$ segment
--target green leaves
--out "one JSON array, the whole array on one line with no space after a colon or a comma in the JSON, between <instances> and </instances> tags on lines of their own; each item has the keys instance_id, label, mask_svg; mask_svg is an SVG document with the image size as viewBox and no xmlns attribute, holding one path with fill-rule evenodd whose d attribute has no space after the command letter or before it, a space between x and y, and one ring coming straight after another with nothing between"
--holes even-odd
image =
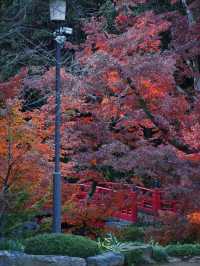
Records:
<instances>
[{"instance_id":1,"label":"green leaves","mask_svg":"<svg viewBox=\"0 0 200 266\"><path fill-rule=\"evenodd\" d=\"M0 241L0 250L13 251L24 251L24 247L20 241L18 240L11 240L3 239L1 240Z\"/></svg>"},{"instance_id":2,"label":"green leaves","mask_svg":"<svg viewBox=\"0 0 200 266\"><path fill-rule=\"evenodd\" d=\"M98 254L99 252L98 246L96 242L85 237L75 235L59 234L43 234L35 237L29 238L29 239L25 241L25 252L29 254L40 255L65 255L75 257L80 257L84 258Z\"/></svg>"}]
</instances>

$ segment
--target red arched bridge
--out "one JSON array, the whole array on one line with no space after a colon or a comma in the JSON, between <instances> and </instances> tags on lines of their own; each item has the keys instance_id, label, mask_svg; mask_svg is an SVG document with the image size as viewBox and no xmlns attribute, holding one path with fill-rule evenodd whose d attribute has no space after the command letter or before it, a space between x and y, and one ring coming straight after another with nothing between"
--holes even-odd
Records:
<instances>
[{"instance_id":1,"label":"red arched bridge","mask_svg":"<svg viewBox=\"0 0 200 266\"><path fill-rule=\"evenodd\" d=\"M159 211L169 211L176 212L176 201L167 199L167 195L163 190L159 188L151 189L139 186L129 184L125 184L108 182L105 182L98 185L90 200L90 204L93 204L98 207L101 208L105 201L112 201L113 197L117 198L122 196L124 197L122 201L124 202L128 201L130 204L124 204L113 212L112 217L128 221L136 224L138 217L138 212L143 212L154 216L158 215ZM91 189L91 183L84 183L82 184L76 184L78 191L75 200L80 203L80 207L87 199ZM69 189L70 184L67 184Z\"/></svg>"}]
</instances>

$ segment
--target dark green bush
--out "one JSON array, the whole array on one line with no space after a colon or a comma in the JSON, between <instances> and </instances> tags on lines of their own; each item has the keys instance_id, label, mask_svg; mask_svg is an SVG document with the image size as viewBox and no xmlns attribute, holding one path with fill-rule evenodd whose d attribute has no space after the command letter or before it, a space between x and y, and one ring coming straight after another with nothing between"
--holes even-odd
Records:
<instances>
[{"instance_id":1,"label":"dark green bush","mask_svg":"<svg viewBox=\"0 0 200 266\"><path fill-rule=\"evenodd\" d=\"M85 237L67 234L43 234L27 239L25 242L25 252L29 254L40 255L63 255L75 257L80 257L84 258L98 254L99 252L98 246L96 242Z\"/></svg>"},{"instance_id":2,"label":"dark green bush","mask_svg":"<svg viewBox=\"0 0 200 266\"><path fill-rule=\"evenodd\" d=\"M9 202L9 210L6 210L6 211L3 215L0 220L0 237L2 236L8 239L20 239L26 237L32 237L29 233L33 233L32 232L28 232L28 230L24 230L23 225L28 222L32 221L34 217L37 212L35 209L27 208L25 208L30 198L29 194L28 193L25 189L21 188L17 189L13 189L13 190L6 193L5 198L6 202Z\"/></svg>"},{"instance_id":3,"label":"dark green bush","mask_svg":"<svg viewBox=\"0 0 200 266\"><path fill-rule=\"evenodd\" d=\"M1 241L0 239L0 250L15 251L23 251L24 249L24 248L21 242L19 241L6 239L2 239Z\"/></svg>"},{"instance_id":4,"label":"dark green bush","mask_svg":"<svg viewBox=\"0 0 200 266\"><path fill-rule=\"evenodd\" d=\"M160 262L166 262L167 260L167 254L165 250L166 249L161 246L153 246L153 252L152 257L155 261Z\"/></svg>"},{"instance_id":5,"label":"dark green bush","mask_svg":"<svg viewBox=\"0 0 200 266\"><path fill-rule=\"evenodd\" d=\"M130 242L139 241L143 241L144 237L144 232L143 228L135 226L131 226L133 225L129 226L125 228L120 232L119 239L122 241Z\"/></svg>"},{"instance_id":6,"label":"dark green bush","mask_svg":"<svg viewBox=\"0 0 200 266\"><path fill-rule=\"evenodd\" d=\"M166 251L168 255L173 256L179 256L177 257L186 256L199 256L200 254L200 244L177 244L173 245L169 245L166 247Z\"/></svg>"},{"instance_id":7,"label":"dark green bush","mask_svg":"<svg viewBox=\"0 0 200 266\"><path fill-rule=\"evenodd\" d=\"M139 265L143 265L144 260L143 257L143 252L140 250L133 250L129 249L131 250L125 250L120 252L125 256L125 264L126 266Z\"/></svg>"}]
</instances>

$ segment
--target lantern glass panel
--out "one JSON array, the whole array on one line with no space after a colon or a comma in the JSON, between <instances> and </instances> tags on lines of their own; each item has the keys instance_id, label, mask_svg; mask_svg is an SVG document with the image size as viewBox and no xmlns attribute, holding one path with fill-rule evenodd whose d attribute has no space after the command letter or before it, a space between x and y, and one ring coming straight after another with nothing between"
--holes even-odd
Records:
<instances>
[{"instance_id":1,"label":"lantern glass panel","mask_svg":"<svg viewBox=\"0 0 200 266\"><path fill-rule=\"evenodd\" d=\"M52 21L63 21L65 20L66 12L66 1L64 0L50 0L50 17Z\"/></svg>"}]
</instances>

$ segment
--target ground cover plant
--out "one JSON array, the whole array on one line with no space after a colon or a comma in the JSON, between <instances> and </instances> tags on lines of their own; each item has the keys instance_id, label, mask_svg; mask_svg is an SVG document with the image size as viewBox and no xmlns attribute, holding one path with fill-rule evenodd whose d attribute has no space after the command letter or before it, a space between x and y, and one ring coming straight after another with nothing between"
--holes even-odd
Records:
<instances>
[{"instance_id":1,"label":"ground cover plant","mask_svg":"<svg viewBox=\"0 0 200 266\"><path fill-rule=\"evenodd\" d=\"M199 256L200 252L200 245L198 244L175 244L173 245L168 245L166 248L166 252L171 256L181 257L188 256Z\"/></svg>"},{"instance_id":2,"label":"ground cover plant","mask_svg":"<svg viewBox=\"0 0 200 266\"><path fill-rule=\"evenodd\" d=\"M153 251L152 258L157 262L167 262L168 260L168 255L164 247L157 245L153 245Z\"/></svg>"}]
</instances>

